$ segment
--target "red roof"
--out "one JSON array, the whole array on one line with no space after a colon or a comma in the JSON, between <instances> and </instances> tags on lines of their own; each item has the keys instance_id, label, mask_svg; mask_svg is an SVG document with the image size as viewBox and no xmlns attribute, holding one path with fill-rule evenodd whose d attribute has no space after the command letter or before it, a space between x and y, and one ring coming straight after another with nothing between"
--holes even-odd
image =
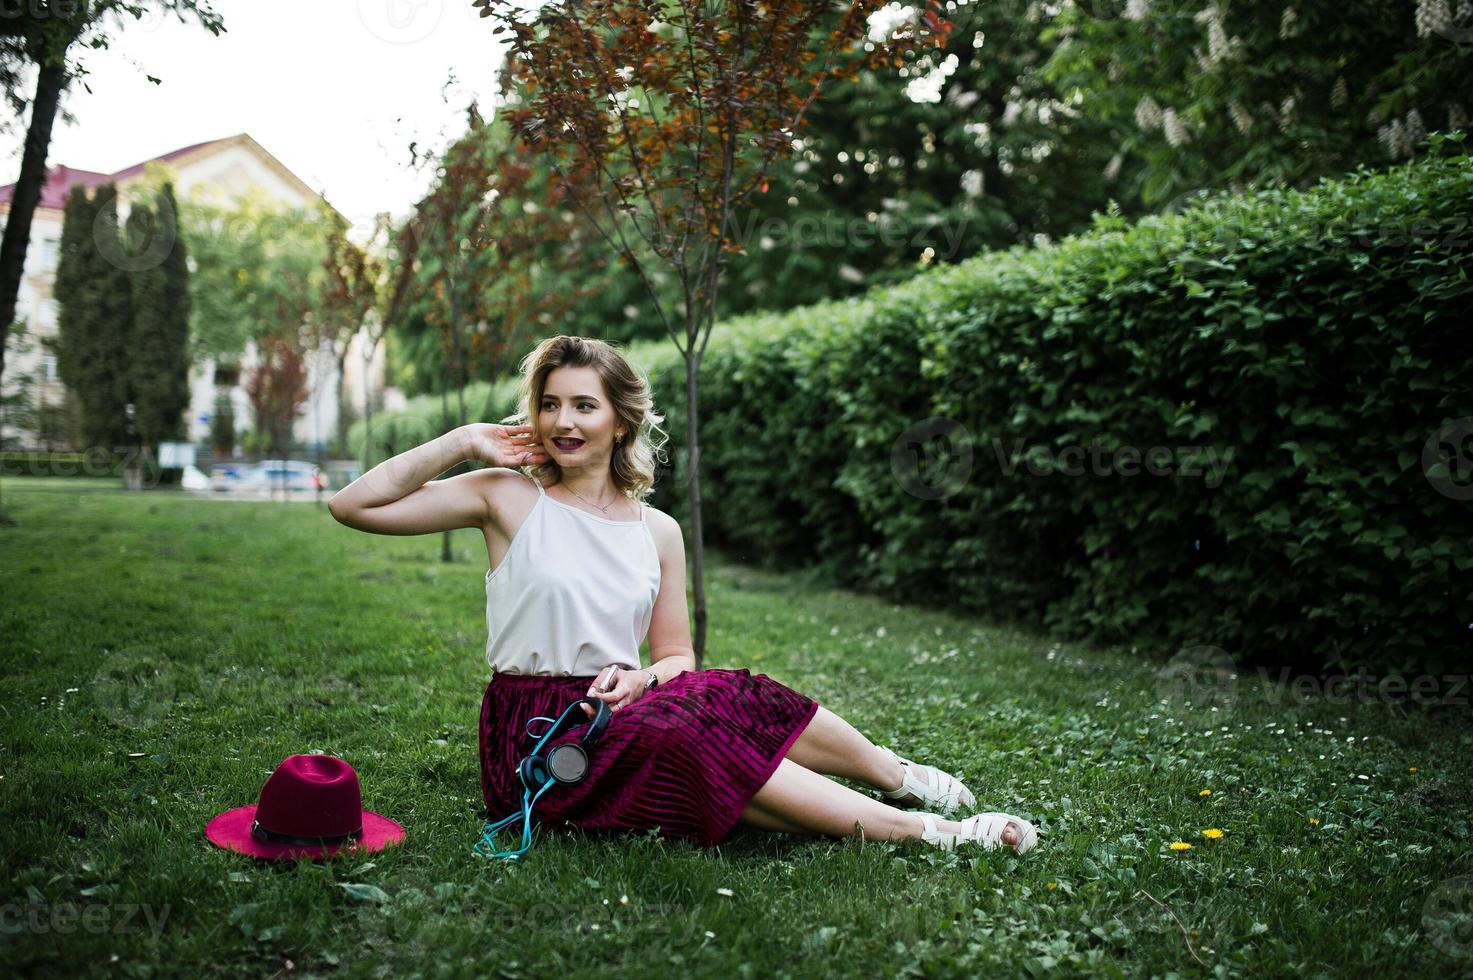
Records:
<instances>
[{"instance_id":1,"label":"red roof","mask_svg":"<svg viewBox=\"0 0 1473 980\"><path fill-rule=\"evenodd\" d=\"M78 184L92 188L108 182L116 182L142 173L147 163L155 161L169 161L221 140L211 140L177 149L128 167L111 174L82 170L61 165L48 168L46 181L43 186L38 207L64 210L66 197L71 187ZM8 204L11 200L15 184L0 185L0 203Z\"/></svg>"}]
</instances>

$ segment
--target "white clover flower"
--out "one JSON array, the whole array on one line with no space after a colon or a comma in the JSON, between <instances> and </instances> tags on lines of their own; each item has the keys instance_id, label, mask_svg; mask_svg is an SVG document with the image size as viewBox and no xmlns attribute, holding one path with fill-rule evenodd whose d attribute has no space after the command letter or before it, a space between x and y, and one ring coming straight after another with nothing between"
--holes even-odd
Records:
<instances>
[{"instance_id":1,"label":"white clover flower","mask_svg":"<svg viewBox=\"0 0 1473 980\"><path fill-rule=\"evenodd\" d=\"M1150 14L1150 7L1149 0L1127 0L1126 6L1123 16L1128 20L1138 22L1143 20Z\"/></svg>"}]
</instances>

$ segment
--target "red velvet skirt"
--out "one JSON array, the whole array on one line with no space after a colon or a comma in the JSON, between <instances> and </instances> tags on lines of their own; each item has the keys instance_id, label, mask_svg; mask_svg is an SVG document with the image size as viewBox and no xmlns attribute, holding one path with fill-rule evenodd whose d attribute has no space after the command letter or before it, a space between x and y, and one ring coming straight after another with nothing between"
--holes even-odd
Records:
<instances>
[{"instance_id":1,"label":"red velvet skirt","mask_svg":"<svg viewBox=\"0 0 1473 980\"><path fill-rule=\"evenodd\" d=\"M711 846L722 842L734 828L750 799L768 780L818 709L818 703L763 674L752 675L748 669L710 669L684 672L616 711L590 756L590 772L576 785L553 785L537 799L532 811L534 826L573 826L592 831L644 831L656 828L661 835ZM594 677L494 673L484 692L479 725L481 787L491 821L520 810L525 792L516 768L550 726L549 721L527 725L536 716L558 719L571 702L586 695ZM547 747L581 740L590 722L585 721L554 739Z\"/></svg>"}]
</instances>

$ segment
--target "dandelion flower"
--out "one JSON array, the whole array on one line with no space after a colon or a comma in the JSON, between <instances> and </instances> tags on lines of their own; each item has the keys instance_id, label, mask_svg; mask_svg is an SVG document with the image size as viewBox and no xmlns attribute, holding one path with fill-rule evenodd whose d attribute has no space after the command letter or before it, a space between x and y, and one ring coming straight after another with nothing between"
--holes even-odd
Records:
<instances>
[{"instance_id":1,"label":"dandelion flower","mask_svg":"<svg viewBox=\"0 0 1473 980\"><path fill-rule=\"evenodd\" d=\"M1316 827L1320 825L1320 819L1313 817L1309 817L1309 825Z\"/></svg>"},{"instance_id":2,"label":"dandelion flower","mask_svg":"<svg viewBox=\"0 0 1473 980\"><path fill-rule=\"evenodd\" d=\"M1046 888L1049 890L1056 890L1058 886L1056 881L1052 881L1047 883Z\"/></svg>"},{"instance_id":3,"label":"dandelion flower","mask_svg":"<svg viewBox=\"0 0 1473 980\"><path fill-rule=\"evenodd\" d=\"M1223 830L1216 828L1210 828L1202 831L1203 836L1212 840L1220 839L1223 835Z\"/></svg>"},{"instance_id":4,"label":"dandelion flower","mask_svg":"<svg viewBox=\"0 0 1473 980\"><path fill-rule=\"evenodd\" d=\"M1192 849L1192 845L1182 841L1175 841L1170 846L1173 851L1184 852Z\"/></svg>"},{"instance_id":5,"label":"dandelion flower","mask_svg":"<svg viewBox=\"0 0 1473 980\"><path fill-rule=\"evenodd\" d=\"M1199 792L1199 797L1207 797L1213 794L1211 789L1204 789Z\"/></svg>"},{"instance_id":6,"label":"dandelion flower","mask_svg":"<svg viewBox=\"0 0 1473 980\"><path fill-rule=\"evenodd\" d=\"M1409 772L1414 774L1418 772L1418 767L1413 766L1408 769Z\"/></svg>"}]
</instances>

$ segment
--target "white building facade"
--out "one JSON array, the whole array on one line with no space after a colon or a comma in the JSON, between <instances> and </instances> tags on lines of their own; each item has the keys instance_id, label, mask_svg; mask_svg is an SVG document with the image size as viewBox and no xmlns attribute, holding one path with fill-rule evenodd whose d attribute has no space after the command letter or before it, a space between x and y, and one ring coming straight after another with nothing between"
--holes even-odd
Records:
<instances>
[{"instance_id":1,"label":"white building facade","mask_svg":"<svg viewBox=\"0 0 1473 980\"><path fill-rule=\"evenodd\" d=\"M145 169L157 164L167 168L177 198L209 196L225 202L248 192L263 193L290 206L305 206L320 196L245 133L185 147L110 174L58 166L50 168L32 221L31 236L17 301L16 326L7 340L4 375L0 380L0 394L27 403L23 412L10 406L0 420L0 449L42 449L38 417L63 405L65 393L46 343L57 336L56 300L52 293L66 196L79 183L90 188L112 181L120 191L120 220L127 215L121 196L128 184L145 180ZM238 435L255 424L245 384L261 361L254 342L248 341L237 363L219 365L211 358L191 365L187 437L203 450L209 450L210 423L218 392L229 394ZM306 357L308 397L293 424L293 438L309 452L326 451L338 426L337 366L330 350L325 348ZM364 331L352 340L343 368L344 395L361 415L366 385L390 406L403 403L399 392L384 389L384 344L380 342L368 358ZM0 228L8 220L13 184L0 187ZM82 450L82 446L50 446Z\"/></svg>"}]
</instances>

